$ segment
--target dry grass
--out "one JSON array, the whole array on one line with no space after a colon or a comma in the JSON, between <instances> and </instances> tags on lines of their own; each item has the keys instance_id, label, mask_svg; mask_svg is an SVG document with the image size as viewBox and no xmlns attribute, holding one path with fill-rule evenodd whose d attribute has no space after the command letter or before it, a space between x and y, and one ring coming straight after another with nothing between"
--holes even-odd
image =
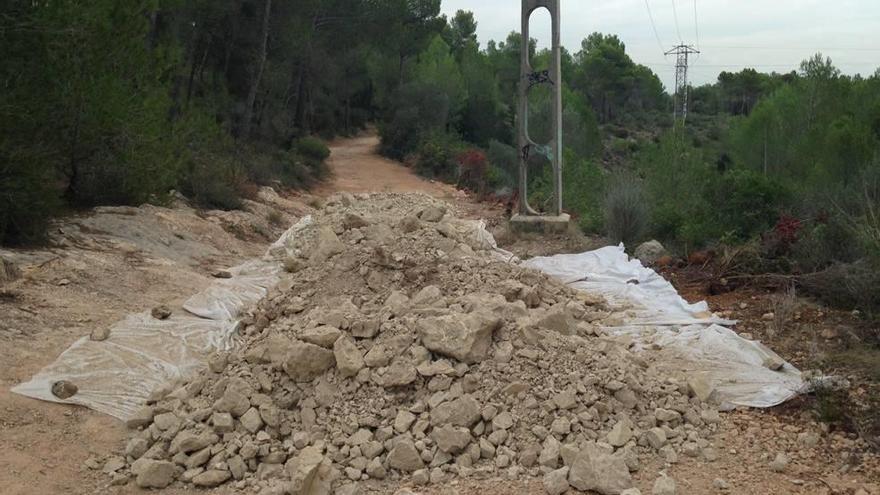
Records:
<instances>
[{"instance_id":1,"label":"dry grass","mask_svg":"<svg viewBox=\"0 0 880 495\"><path fill-rule=\"evenodd\" d=\"M772 302L773 318L769 332L771 337L784 335L792 324L796 312L799 306L795 286L791 286L781 293L774 296Z\"/></svg>"}]
</instances>

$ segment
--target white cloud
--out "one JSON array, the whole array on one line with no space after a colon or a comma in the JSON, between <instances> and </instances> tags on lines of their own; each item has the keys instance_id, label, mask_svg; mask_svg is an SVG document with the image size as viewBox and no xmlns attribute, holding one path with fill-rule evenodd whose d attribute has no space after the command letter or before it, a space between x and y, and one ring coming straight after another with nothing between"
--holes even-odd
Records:
<instances>
[{"instance_id":1,"label":"white cloud","mask_svg":"<svg viewBox=\"0 0 880 495\"><path fill-rule=\"evenodd\" d=\"M668 49L679 41L677 31L681 32L681 41L697 45L694 6L696 1L701 55L694 63L690 81L695 84L714 82L721 70L735 71L750 66L766 72L786 72L797 69L800 62L818 51L830 56L844 73L870 75L880 66L880 3L876 0L838 0L832 3L816 0L648 0L663 47ZM636 62L648 65L656 71L668 88L674 83L673 57L664 57L654 35L644 0L562 0L563 45L576 52L583 38L596 31L618 35L626 43L628 53ZM518 31L520 24L520 0L442 0L442 11L450 16L460 9L473 11L479 25L478 34L483 45L490 39L503 40L510 31ZM549 21L540 27L533 22L533 36L542 42L549 39ZM678 31L674 18L673 1L678 13Z\"/></svg>"}]
</instances>

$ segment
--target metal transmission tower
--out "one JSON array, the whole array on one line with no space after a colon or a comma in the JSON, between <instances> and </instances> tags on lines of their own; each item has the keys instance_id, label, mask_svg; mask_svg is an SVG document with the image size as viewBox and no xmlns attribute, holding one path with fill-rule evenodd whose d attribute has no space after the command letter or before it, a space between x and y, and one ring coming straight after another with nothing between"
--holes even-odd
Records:
<instances>
[{"instance_id":1,"label":"metal transmission tower","mask_svg":"<svg viewBox=\"0 0 880 495\"><path fill-rule=\"evenodd\" d=\"M665 53L665 55L673 54L677 55L676 71L676 85L674 97L674 117L675 121L684 123L687 117L688 107L688 81L687 77L689 58L690 54L697 54L701 52L689 45L682 44Z\"/></svg>"}]
</instances>

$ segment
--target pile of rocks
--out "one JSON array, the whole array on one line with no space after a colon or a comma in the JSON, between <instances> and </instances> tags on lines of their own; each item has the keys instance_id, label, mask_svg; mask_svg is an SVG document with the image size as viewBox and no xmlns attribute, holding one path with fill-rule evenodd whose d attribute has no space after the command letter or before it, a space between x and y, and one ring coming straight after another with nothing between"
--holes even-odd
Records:
<instances>
[{"instance_id":1,"label":"pile of rocks","mask_svg":"<svg viewBox=\"0 0 880 495\"><path fill-rule=\"evenodd\" d=\"M206 370L193 381L156 391L146 407L127 423L134 431L123 455L111 459L114 482L159 489L176 482L208 488L226 483L266 495L385 493L403 482L417 485L446 482L455 477L507 478L542 477L548 494L560 494L572 488L616 495L634 487L631 475L646 456L660 455L671 461L681 454L712 459L716 454L706 439L719 421L711 386L700 379L662 375L652 364L650 353L632 353L627 340L603 335L602 322L614 318L602 299L578 292L503 258L473 224L454 218L443 204L421 195L337 196L284 250L287 276L241 324L242 343L234 353L213 356Z\"/></svg>"}]
</instances>

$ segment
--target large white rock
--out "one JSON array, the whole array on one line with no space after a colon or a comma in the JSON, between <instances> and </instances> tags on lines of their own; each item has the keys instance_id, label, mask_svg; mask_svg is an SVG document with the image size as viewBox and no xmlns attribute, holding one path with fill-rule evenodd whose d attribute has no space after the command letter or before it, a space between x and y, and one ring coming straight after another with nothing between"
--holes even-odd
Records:
<instances>
[{"instance_id":1,"label":"large white rock","mask_svg":"<svg viewBox=\"0 0 880 495\"><path fill-rule=\"evenodd\" d=\"M622 456L617 456L595 444L589 444L579 452L569 472L569 483L578 490L587 491L591 490L604 495L619 495L625 490L633 487L633 481L628 468Z\"/></svg>"},{"instance_id":2,"label":"large white rock","mask_svg":"<svg viewBox=\"0 0 880 495\"><path fill-rule=\"evenodd\" d=\"M492 315L478 311L466 315L452 314L436 317L423 319L418 322L418 330L424 346L429 350L445 356L452 357L460 361L471 364L478 363L488 358L494 332L499 328L502 320Z\"/></svg>"},{"instance_id":3,"label":"large white rock","mask_svg":"<svg viewBox=\"0 0 880 495\"><path fill-rule=\"evenodd\" d=\"M333 351L337 367L340 373L344 377L351 377L356 375L365 365L363 355L361 351L354 342L354 341L347 337L342 337L337 340L333 346Z\"/></svg>"},{"instance_id":4,"label":"large white rock","mask_svg":"<svg viewBox=\"0 0 880 495\"><path fill-rule=\"evenodd\" d=\"M313 380L335 365L334 352L316 345L303 342L294 342L291 345L286 356L284 364L284 369L293 380L297 382L309 382Z\"/></svg>"},{"instance_id":5,"label":"large white rock","mask_svg":"<svg viewBox=\"0 0 880 495\"><path fill-rule=\"evenodd\" d=\"M654 263L667 254L667 250L665 248L659 241L652 240L639 245L636 249L634 253L635 258L639 259L643 264L648 265Z\"/></svg>"}]
</instances>

